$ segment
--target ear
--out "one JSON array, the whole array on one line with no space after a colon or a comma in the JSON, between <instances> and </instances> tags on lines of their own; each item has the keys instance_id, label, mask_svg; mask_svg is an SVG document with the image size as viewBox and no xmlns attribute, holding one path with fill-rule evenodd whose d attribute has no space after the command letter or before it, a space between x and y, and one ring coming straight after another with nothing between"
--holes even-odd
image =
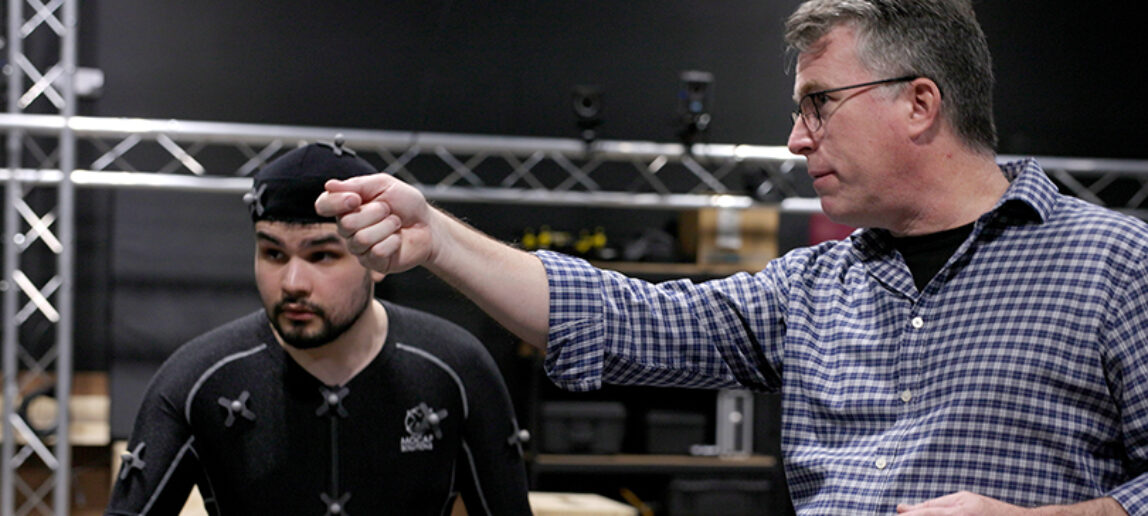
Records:
<instances>
[{"instance_id":1,"label":"ear","mask_svg":"<svg viewBox=\"0 0 1148 516\"><path fill-rule=\"evenodd\" d=\"M942 94L938 86L933 80L926 78L918 78L911 82L908 92L911 104L909 115L910 131L914 137L921 135L935 128L940 118L942 103Z\"/></svg>"}]
</instances>

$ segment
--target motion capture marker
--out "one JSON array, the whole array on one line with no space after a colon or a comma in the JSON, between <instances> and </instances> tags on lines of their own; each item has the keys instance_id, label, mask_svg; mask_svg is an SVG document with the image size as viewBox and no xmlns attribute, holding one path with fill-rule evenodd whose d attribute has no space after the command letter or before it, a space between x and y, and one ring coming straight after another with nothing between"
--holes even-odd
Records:
<instances>
[{"instance_id":1,"label":"motion capture marker","mask_svg":"<svg viewBox=\"0 0 1148 516\"><path fill-rule=\"evenodd\" d=\"M224 423L226 427L230 428L235 422L237 414L246 419L254 421L256 416L254 412L250 411L247 406L247 402L250 396L249 392L244 390L236 400L230 400L222 396L218 400L218 404L225 408L228 413L227 418Z\"/></svg>"},{"instance_id":2,"label":"motion capture marker","mask_svg":"<svg viewBox=\"0 0 1148 516\"><path fill-rule=\"evenodd\" d=\"M436 438L442 439L441 421L447 417L448 411L444 409L442 410L436 411L426 406L427 415L426 413L426 421Z\"/></svg>"},{"instance_id":3,"label":"motion capture marker","mask_svg":"<svg viewBox=\"0 0 1148 516\"><path fill-rule=\"evenodd\" d=\"M143 467L147 464L142 458L143 451L146 446L144 442L139 442L134 450L122 454L121 459L122 463L119 475L119 479L123 480L133 471L137 470L142 472Z\"/></svg>"},{"instance_id":4,"label":"motion capture marker","mask_svg":"<svg viewBox=\"0 0 1148 516\"><path fill-rule=\"evenodd\" d=\"M521 429L511 434L511 435L507 440L507 444L511 446L517 445L517 444L529 442L531 438L531 435L529 431L525 429Z\"/></svg>"},{"instance_id":5,"label":"motion capture marker","mask_svg":"<svg viewBox=\"0 0 1148 516\"><path fill-rule=\"evenodd\" d=\"M345 136L341 133L337 133L333 142L316 142L320 145L330 148L336 156L341 156L345 153L351 156L358 156L353 150L344 147L345 141Z\"/></svg>"},{"instance_id":6,"label":"motion capture marker","mask_svg":"<svg viewBox=\"0 0 1148 516\"><path fill-rule=\"evenodd\" d=\"M267 184L260 184L257 190L254 187L243 195L243 202L247 205L253 216L258 217L263 215L265 211L265 208L263 204L263 196L267 188Z\"/></svg>"},{"instance_id":7,"label":"motion capture marker","mask_svg":"<svg viewBox=\"0 0 1148 516\"><path fill-rule=\"evenodd\" d=\"M324 401L316 411L316 416L321 416L327 414L334 406L334 411L331 412L332 418L335 414L344 418L348 417L348 413L342 405L342 401L350 391L345 386L338 390L332 390L321 386L319 389Z\"/></svg>"},{"instance_id":8,"label":"motion capture marker","mask_svg":"<svg viewBox=\"0 0 1148 516\"><path fill-rule=\"evenodd\" d=\"M345 508L347 502L351 496L349 492L344 494L337 499L332 498L325 493L321 493L320 497L323 503L327 505L327 516L344 516L348 515Z\"/></svg>"}]
</instances>

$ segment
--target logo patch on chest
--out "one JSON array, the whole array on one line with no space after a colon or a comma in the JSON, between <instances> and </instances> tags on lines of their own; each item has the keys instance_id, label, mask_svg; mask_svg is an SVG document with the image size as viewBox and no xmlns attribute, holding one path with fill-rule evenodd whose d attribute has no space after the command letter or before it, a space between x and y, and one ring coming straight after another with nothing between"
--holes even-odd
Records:
<instances>
[{"instance_id":1,"label":"logo patch on chest","mask_svg":"<svg viewBox=\"0 0 1148 516\"><path fill-rule=\"evenodd\" d=\"M430 407L425 402L407 410L404 421L405 428L408 435L400 438L400 451L403 453L425 451L432 451L434 447L434 440L442 438L441 422L449 415L446 409L436 410Z\"/></svg>"}]
</instances>

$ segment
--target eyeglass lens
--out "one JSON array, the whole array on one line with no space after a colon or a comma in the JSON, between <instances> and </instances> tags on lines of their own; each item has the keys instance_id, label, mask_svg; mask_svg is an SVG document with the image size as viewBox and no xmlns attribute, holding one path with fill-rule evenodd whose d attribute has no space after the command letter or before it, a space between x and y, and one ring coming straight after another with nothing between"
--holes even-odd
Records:
<instances>
[{"instance_id":1,"label":"eyeglass lens","mask_svg":"<svg viewBox=\"0 0 1148 516\"><path fill-rule=\"evenodd\" d=\"M813 98L813 96L804 96L799 103L798 109L791 113L792 122L795 123L800 119L804 122L810 131L816 131L820 128L821 122L821 118Z\"/></svg>"}]
</instances>

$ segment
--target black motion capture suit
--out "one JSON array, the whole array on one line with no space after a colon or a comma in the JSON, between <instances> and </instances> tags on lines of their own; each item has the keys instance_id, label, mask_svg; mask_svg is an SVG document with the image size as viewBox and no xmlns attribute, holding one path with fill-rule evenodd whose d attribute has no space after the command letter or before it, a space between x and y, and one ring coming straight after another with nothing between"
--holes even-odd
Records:
<instances>
[{"instance_id":1,"label":"black motion capture suit","mask_svg":"<svg viewBox=\"0 0 1148 516\"><path fill-rule=\"evenodd\" d=\"M384 302L389 319L389 332L380 354L345 386L325 386L294 362L276 341L263 310L237 320L191 341L173 354L156 374L142 403L107 515L178 514L194 483L199 485L207 510L214 515L363 514L449 514L455 494L462 493L469 514L530 514L522 455L509 396L494 361L477 340L463 329L432 315Z\"/></svg>"}]
</instances>

